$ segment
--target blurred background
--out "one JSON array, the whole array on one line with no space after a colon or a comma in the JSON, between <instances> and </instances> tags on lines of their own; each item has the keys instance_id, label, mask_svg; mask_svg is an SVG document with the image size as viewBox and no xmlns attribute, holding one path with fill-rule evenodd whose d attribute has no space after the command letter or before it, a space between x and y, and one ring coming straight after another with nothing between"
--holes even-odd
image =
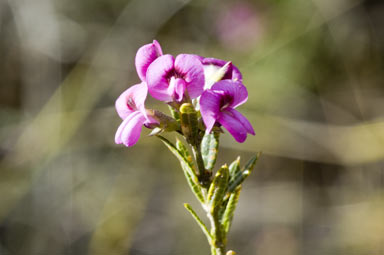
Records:
<instances>
[{"instance_id":1,"label":"blurred background","mask_svg":"<svg viewBox=\"0 0 384 255\"><path fill-rule=\"evenodd\" d=\"M183 52L230 60L241 70L249 93L249 101L240 108L254 126L257 135L238 145L229 134L222 136L219 163L232 162L240 153L243 163L256 151L264 151L260 161L244 186L230 235L228 247L244 255L384 255L384 2L379 0L257 0L252 1L202 0L1 0L0 8L0 255L92 255L209 254L209 248L197 225L183 207L183 202L189 202L202 214L185 181L177 161L158 139L147 137L148 130L144 131L138 144L131 148L114 145L114 134L121 121L114 110L114 101L125 89L139 81L134 66L134 57L138 47L158 39L165 53L176 55ZM147 106L167 110L154 100L148 100Z\"/></svg>"}]
</instances>

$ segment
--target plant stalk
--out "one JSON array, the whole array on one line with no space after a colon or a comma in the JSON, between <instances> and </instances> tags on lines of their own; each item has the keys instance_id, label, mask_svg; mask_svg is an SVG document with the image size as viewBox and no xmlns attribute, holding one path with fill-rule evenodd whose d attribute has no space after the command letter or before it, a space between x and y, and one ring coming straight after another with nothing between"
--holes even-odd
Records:
<instances>
[{"instance_id":1,"label":"plant stalk","mask_svg":"<svg viewBox=\"0 0 384 255\"><path fill-rule=\"evenodd\" d=\"M214 212L213 213L209 212L207 214L211 224L211 232L212 240L210 244L211 248L211 255L225 255L225 240L226 238L218 218L218 213Z\"/></svg>"},{"instance_id":2,"label":"plant stalk","mask_svg":"<svg viewBox=\"0 0 384 255\"><path fill-rule=\"evenodd\" d=\"M211 180L210 179L211 174L205 168L203 159L199 145L193 145L192 143L191 147L197 164L198 170L198 175L200 183L204 186L202 187L208 188L210 184Z\"/></svg>"}]
</instances>

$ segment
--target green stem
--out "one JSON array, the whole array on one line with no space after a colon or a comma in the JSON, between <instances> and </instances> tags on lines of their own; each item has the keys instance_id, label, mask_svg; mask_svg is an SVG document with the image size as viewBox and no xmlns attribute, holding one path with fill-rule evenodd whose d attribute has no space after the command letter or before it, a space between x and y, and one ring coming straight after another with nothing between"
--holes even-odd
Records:
<instances>
[{"instance_id":1,"label":"green stem","mask_svg":"<svg viewBox=\"0 0 384 255\"><path fill-rule=\"evenodd\" d=\"M215 212L207 214L209 219L211 223L211 232L212 240L210 244L211 246L211 255L225 255L225 246L226 234L224 233L222 228L218 217L218 214L215 210Z\"/></svg>"},{"instance_id":2,"label":"green stem","mask_svg":"<svg viewBox=\"0 0 384 255\"><path fill-rule=\"evenodd\" d=\"M203 187L208 188L210 184L210 172L208 172L205 168L203 159L199 145L192 145L192 149L197 165L199 173L199 180Z\"/></svg>"}]
</instances>

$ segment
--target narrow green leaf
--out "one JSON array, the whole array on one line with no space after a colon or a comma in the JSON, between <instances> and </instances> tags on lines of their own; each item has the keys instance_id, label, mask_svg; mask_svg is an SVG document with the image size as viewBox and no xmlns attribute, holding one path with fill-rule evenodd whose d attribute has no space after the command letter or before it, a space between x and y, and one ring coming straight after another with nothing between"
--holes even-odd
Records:
<instances>
[{"instance_id":1,"label":"narrow green leaf","mask_svg":"<svg viewBox=\"0 0 384 255\"><path fill-rule=\"evenodd\" d=\"M260 155L260 153L258 153L258 154L254 156L248 161L243 170L237 173L234 178L230 181L229 185L228 192L233 192L236 188L238 186L249 176L253 169Z\"/></svg>"},{"instance_id":2,"label":"narrow green leaf","mask_svg":"<svg viewBox=\"0 0 384 255\"><path fill-rule=\"evenodd\" d=\"M203 194L197 177L195 173L194 175L193 165L193 161L187 149L181 141L177 139L176 144L176 148L174 147L172 143L165 138L161 136L158 136L163 142L179 160L181 164L182 169L189 185L192 191L196 197L201 203L205 203L205 199ZM190 173L192 172L193 174Z\"/></svg>"},{"instance_id":3,"label":"narrow green leaf","mask_svg":"<svg viewBox=\"0 0 384 255\"><path fill-rule=\"evenodd\" d=\"M229 167L230 179L233 180L237 173L240 172L240 156L238 156L236 160L231 163Z\"/></svg>"},{"instance_id":4,"label":"narrow green leaf","mask_svg":"<svg viewBox=\"0 0 384 255\"><path fill-rule=\"evenodd\" d=\"M196 213L188 203L185 203L184 206L187 209L198 224L207 238L209 243L210 243L212 239L211 235L208 230L206 226L201 220Z\"/></svg>"},{"instance_id":5,"label":"narrow green leaf","mask_svg":"<svg viewBox=\"0 0 384 255\"><path fill-rule=\"evenodd\" d=\"M244 168L244 171L248 170L248 171L252 172L255 165L261 154L261 152L258 152L257 154L250 159L247 163Z\"/></svg>"},{"instance_id":6,"label":"narrow green leaf","mask_svg":"<svg viewBox=\"0 0 384 255\"><path fill-rule=\"evenodd\" d=\"M205 204L205 198L202 192L201 186L195 183L194 181L187 171L184 171L185 176L190 187L192 191L198 200L203 204Z\"/></svg>"},{"instance_id":7,"label":"narrow green leaf","mask_svg":"<svg viewBox=\"0 0 384 255\"><path fill-rule=\"evenodd\" d=\"M227 186L229 181L229 170L226 164L219 169L214 178L210 186L208 193L207 201L208 201L210 205L210 209L212 213L218 208L219 208L222 203L227 190Z\"/></svg>"},{"instance_id":8,"label":"narrow green leaf","mask_svg":"<svg viewBox=\"0 0 384 255\"><path fill-rule=\"evenodd\" d=\"M192 179L198 183L198 179L193 168L193 166L188 159L186 159L182 153L167 139L163 137L158 135L157 137L162 140L162 141L168 148L179 160L184 170L190 175Z\"/></svg>"},{"instance_id":9,"label":"narrow green leaf","mask_svg":"<svg viewBox=\"0 0 384 255\"><path fill-rule=\"evenodd\" d=\"M213 132L209 133L206 133L203 138L201 144L201 151L204 163L206 170L211 171L215 165L218 153L219 142L219 138L220 134L217 132Z\"/></svg>"},{"instance_id":10,"label":"narrow green leaf","mask_svg":"<svg viewBox=\"0 0 384 255\"><path fill-rule=\"evenodd\" d=\"M222 218L221 222L224 229L226 233L228 233L231 225L235 209L236 209L237 203L240 195L241 189L241 185L236 188L236 189L229 197L229 199L224 212Z\"/></svg>"},{"instance_id":11,"label":"narrow green leaf","mask_svg":"<svg viewBox=\"0 0 384 255\"><path fill-rule=\"evenodd\" d=\"M175 120L179 121L180 119L180 113L173 107L169 105L169 109L171 113L171 115Z\"/></svg>"},{"instance_id":12,"label":"narrow green leaf","mask_svg":"<svg viewBox=\"0 0 384 255\"><path fill-rule=\"evenodd\" d=\"M181 105L180 110L180 114L181 130L183 134L189 143L193 145L197 145L198 131L199 131L197 113L192 104L188 103L185 103Z\"/></svg>"},{"instance_id":13,"label":"narrow green leaf","mask_svg":"<svg viewBox=\"0 0 384 255\"><path fill-rule=\"evenodd\" d=\"M183 143L178 139L176 139L176 147L189 162L192 166L193 164L193 159L190 153Z\"/></svg>"}]
</instances>

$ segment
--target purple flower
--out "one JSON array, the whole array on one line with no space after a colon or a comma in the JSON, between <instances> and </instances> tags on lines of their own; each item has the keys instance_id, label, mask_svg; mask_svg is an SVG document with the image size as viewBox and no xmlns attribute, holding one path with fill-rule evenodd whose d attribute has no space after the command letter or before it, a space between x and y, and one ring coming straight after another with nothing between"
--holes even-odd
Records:
<instances>
[{"instance_id":1,"label":"purple flower","mask_svg":"<svg viewBox=\"0 0 384 255\"><path fill-rule=\"evenodd\" d=\"M206 127L206 131L210 132L216 122L217 122L224 126L235 139L236 141L241 143L245 141L247 133L255 135L254 129L248 120L239 112L235 108L248 100L248 93L246 88L240 81L227 80L223 80L214 84L211 89L205 90L200 99L200 109L202 117Z\"/></svg>"},{"instance_id":2,"label":"purple flower","mask_svg":"<svg viewBox=\"0 0 384 255\"><path fill-rule=\"evenodd\" d=\"M132 146L137 143L138 139L139 139L142 128L143 125L158 124L158 122L151 116L147 115L144 105L148 90L146 84L143 82L140 84L135 85L124 91L116 101L115 106L118 114L123 120L116 133L115 137L115 141L118 145L123 143L126 146Z\"/></svg>"},{"instance_id":3,"label":"purple flower","mask_svg":"<svg viewBox=\"0 0 384 255\"><path fill-rule=\"evenodd\" d=\"M159 43L155 40L154 39L153 43L144 45L137 51L135 59L135 64L138 75L140 79L144 82L146 81L146 76L147 70L150 64L156 59L160 56L163 55L161 47Z\"/></svg>"},{"instance_id":4,"label":"purple flower","mask_svg":"<svg viewBox=\"0 0 384 255\"><path fill-rule=\"evenodd\" d=\"M210 69L214 70L214 71L219 69L229 62L220 59L212 58L204 58L201 60L204 66L204 72L210 71ZM238 80L242 81L242 75L238 68L235 66L230 62L228 63L230 63L227 70L222 78L222 80L227 79Z\"/></svg>"},{"instance_id":5,"label":"purple flower","mask_svg":"<svg viewBox=\"0 0 384 255\"><path fill-rule=\"evenodd\" d=\"M176 101L181 102L185 94L188 94L189 98L196 98L201 95L204 89L204 71L203 66L198 56L189 54L180 54L175 58L171 55L163 55L154 60L149 66L146 75L146 80L148 85L149 93L156 99L167 102Z\"/></svg>"}]
</instances>

